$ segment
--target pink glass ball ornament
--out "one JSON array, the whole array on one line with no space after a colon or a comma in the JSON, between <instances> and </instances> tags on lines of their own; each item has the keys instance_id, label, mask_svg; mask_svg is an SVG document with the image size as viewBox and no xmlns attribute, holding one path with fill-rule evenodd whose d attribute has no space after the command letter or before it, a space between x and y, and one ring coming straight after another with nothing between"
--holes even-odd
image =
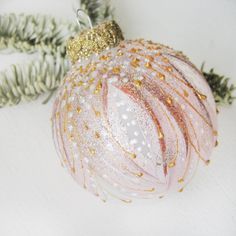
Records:
<instances>
[{"instance_id":1,"label":"pink glass ball ornament","mask_svg":"<svg viewBox=\"0 0 236 236\"><path fill-rule=\"evenodd\" d=\"M217 142L216 107L212 93L206 81L201 73L183 54L163 45L143 40L124 40L118 46L90 56L86 59L79 60L74 64L64 80L56 99L52 118L54 139L62 164L80 185L105 201L110 197L129 202L137 198L150 198L161 197L170 191L182 191L184 187L191 180L199 161L209 164L209 158L213 148Z\"/></svg>"}]
</instances>

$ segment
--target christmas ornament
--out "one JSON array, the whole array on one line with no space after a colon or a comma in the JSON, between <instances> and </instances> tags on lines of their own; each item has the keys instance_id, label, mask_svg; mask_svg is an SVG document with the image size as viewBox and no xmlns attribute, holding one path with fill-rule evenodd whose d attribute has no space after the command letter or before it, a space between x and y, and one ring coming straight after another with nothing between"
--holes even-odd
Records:
<instances>
[{"instance_id":1,"label":"christmas ornament","mask_svg":"<svg viewBox=\"0 0 236 236\"><path fill-rule=\"evenodd\" d=\"M105 201L111 196L130 203L134 198L151 198L164 196L167 192L174 191L182 192L191 179L200 160L208 165L211 152L217 141L216 107L212 93L201 72L181 53L161 44L143 40L124 40L120 28L113 20L84 31L68 43L68 53L74 65L64 80L55 102L52 120L55 143L63 164L80 185Z\"/></svg>"}]
</instances>

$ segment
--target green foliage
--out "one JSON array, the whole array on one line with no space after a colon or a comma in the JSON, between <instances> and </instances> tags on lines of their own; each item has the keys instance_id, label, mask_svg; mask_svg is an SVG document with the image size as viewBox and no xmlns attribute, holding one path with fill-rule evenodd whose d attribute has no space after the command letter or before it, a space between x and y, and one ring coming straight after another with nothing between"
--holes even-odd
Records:
<instances>
[{"instance_id":1,"label":"green foliage","mask_svg":"<svg viewBox=\"0 0 236 236\"><path fill-rule=\"evenodd\" d=\"M48 16L35 15L27 15L21 14L19 15L11 14L0 16L0 50L7 49L11 52L15 52L15 51L27 53L42 52L49 53L53 53L57 51L60 46L64 45L68 37L76 32L76 24L69 23L57 20L52 17ZM66 53L65 52L62 46L62 54Z\"/></svg>"},{"instance_id":2,"label":"green foliage","mask_svg":"<svg viewBox=\"0 0 236 236\"><path fill-rule=\"evenodd\" d=\"M203 74L207 81L209 85L212 90L217 105L232 104L235 98L233 95L236 89L235 85L231 84L229 84L229 78L224 77L226 76L221 76L215 73L213 68L208 72L204 72L204 64L203 64L201 69L203 73Z\"/></svg>"},{"instance_id":3,"label":"green foliage","mask_svg":"<svg viewBox=\"0 0 236 236\"><path fill-rule=\"evenodd\" d=\"M47 93L50 95L57 89L66 73L68 71L69 65L68 61L64 58L58 53L57 55L43 55L37 60L32 62L26 66L12 65L10 69L6 72L0 74L0 79L1 83L0 90L0 107L7 105L15 105L22 101L31 101L37 99L39 95Z\"/></svg>"},{"instance_id":4,"label":"green foliage","mask_svg":"<svg viewBox=\"0 0 236 236\"><path fill-rule=\"evenodd\" d=\"M13 65L5 71L0 73L0 107L4 107L8 105L15 105L23 101L31 101L36 99L43 94L48 94L48 98L50 98L53 92L57 89L69 68L69 62L66 57L66 42L68 38L75 35L79 31L78 26L76 21L72 23L59 20L49 16L37 15L29 15L21 14L19 15L11 14L0 15L0 49L2 53L8 53L19 52L28 54L35 53L39 55L38 59L33 61L28 64L18 65ZM94 25L106 19L111 17L112 13L109 3L105 0L81 0L81 7L90 17ZM81 24L85 24L83 21Z\"/></svg>"},{"instance_id":5,"label":"green foliage","mask_svg":"<svg viewBox=\"0 0 236 236\"><path fill-rule=\"evenodd\" d=\"M108 19L112 19L113 11L113 10L110 5L108 0L103 1L93 0L81 0L81 9L82 9L89 15L91 19L93 24L95 25L103 21Z\"/></svg>"}]
</instances>

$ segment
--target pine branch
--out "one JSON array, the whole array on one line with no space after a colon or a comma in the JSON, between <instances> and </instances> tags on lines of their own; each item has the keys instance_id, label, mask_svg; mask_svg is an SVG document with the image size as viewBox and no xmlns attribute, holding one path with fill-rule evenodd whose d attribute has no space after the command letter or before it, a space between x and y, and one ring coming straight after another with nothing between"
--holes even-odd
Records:
<instances>
[{"instance_id":1,"label":"pine branch","mask_svg":"<svg viewBox=\"0 0 236 236\"><path fill-rule=\"evenodd\" d=\"M113 17L113 10L110 5L110 1L108 0L86 0L81 0L81 9L83 9L90 17L93 24L95 25L105 20L112 19Z\"/></svg>"},{"instance_id":2,"label":"pine branch","mask_svg":"<svg viewBox=\"0 0 236 236\"><path fill-rule=\"evenodd\" d=\"M0 16L0 50L7 49L11 52L17 51L27 53L33 53L37 51L48 53L52 53L58 50L58 47L61 47L65 43L69 36L73 35L76 31L76 24L69 23L57 20L52 17L48 16L44 16L38 15L37 16L20 14L21 15L10 14L6 15ZM62 53L66 53L63 50Z\"/></svg>"},{"instance_id":3,"label":"pine branch","mask_svg":"<svg viewBox=\"0 0 236 236\"><path fill-rule=\"evenodd\" d=\"M9 105L15 105L22 101L31 101L36 99L42 94L48 93L50 97L53 92L57 89L69 68L69 63L66 57L66 43L67 39L77 33L79 29L76 22L71 23L59 21L52 17L37 15L38 16L20 14L22 15L9 14L9 15L0 16L0 49L3 52L10 52L37 53L42 56L26 65L12 65L10 69L0 73L0 108ZM108 18L112 15L112 11L107 1L105 0L81 0L81 6L89 15L94 25L95 24Z\"/></svg>"},{"instance_id":4,"label":"pine branch","mask_svg":"<svg viewBox=\"0 0 236 236\"><path fill-rule=\"evenodd\" d=\"M44 55L40 57L37 61L33 61L27 65L22 66L16 65L12 65L7 71L0 73L0 79L1 83L0 90L0 107L3 107L7 105L16 105L22 101L31 101L37 99L41 95L45 93L53 93L57 89L66 73L69 67L69 62L59 54L53 55Z\"/></svg>"},{"instance_id":5,"label":"pine branch","mask_svg":"<svg viewBox=\"0 0 236 236\"><path fill-rule=\"evenodd\" d=\"M212 69L208 72L204 72L204 65L203 63L201 70L209 85L212 90L215 100L215 101L217 104L218 105L222 105L226 104L231 105L236 97L232 94L235 92L236 88L236 86L232 84L229 84L229 78L224 77L219 75L214 72L214 69Z\"/></svg>"}]
</instances>

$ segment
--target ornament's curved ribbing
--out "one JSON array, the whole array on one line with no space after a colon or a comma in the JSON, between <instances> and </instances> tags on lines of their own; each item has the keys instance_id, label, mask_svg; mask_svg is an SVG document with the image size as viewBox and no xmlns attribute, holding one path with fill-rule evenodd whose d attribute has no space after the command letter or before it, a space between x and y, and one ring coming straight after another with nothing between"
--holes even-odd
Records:
<instances>
[{"instance_id":1,"label":"ornament's curved ribbing","mask_svg":"<svg viewBox=\"0 0 236 236\"><path fill-rule=\"evenodd\" d=\"M76 63L66 77L57 97L52 118L55 143L63 164L79 184L105 201L110 196L117 198L125 202L129 202L135 198L152 198L158 196L162 196L167 192L173 190L182 191L184 187L191 179L198 164L199 160L207 164L212 150L216 143L217 131L215 102L210 89L201 73L182 54L162 45L143 40L122 41L118 47L107 50L98 55L93 55L87 59Z\"/></svg>"}]
</instances>

